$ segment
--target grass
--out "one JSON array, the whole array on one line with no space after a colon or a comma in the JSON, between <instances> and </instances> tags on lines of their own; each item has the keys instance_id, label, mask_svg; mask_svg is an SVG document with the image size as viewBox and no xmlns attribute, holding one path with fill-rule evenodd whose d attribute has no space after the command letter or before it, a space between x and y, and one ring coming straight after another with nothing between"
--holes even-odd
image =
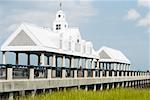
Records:
<instances>
[{"instance_id":1,"label":"grass","mask_svg":"<svg viewBox=\"0 0 150 100\"><path fill-rule=\"evenodd\" d=\"M150 88L148 89L141 89L125 88L127 89L123 88L119 88L121 89L116 89L100 91L92 91L76 90L70 90L65 92L63 91L55 92L50 94L46 93L38 95L37 95L34 97L28 96L22 97L21 96L19 100L150 100Z\"/></svg>"}]
</instances>

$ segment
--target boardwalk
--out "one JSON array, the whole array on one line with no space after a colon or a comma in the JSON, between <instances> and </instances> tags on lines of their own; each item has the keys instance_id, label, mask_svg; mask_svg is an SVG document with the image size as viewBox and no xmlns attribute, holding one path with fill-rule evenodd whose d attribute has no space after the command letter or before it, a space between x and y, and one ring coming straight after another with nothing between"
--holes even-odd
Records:
<instances>
[{"instance_id":1,"label":"boardwalk","mask_svg":"<svg viewBox=\"0 0 150 100\"><path fill-rule=\"evenodd\" d=\"M9 100L12 100L13 96L20 95L30 94L34 95L39 92L46 92L44 91L50 92L55 91L61 89L73 88L84 89L86 90L91 89L95 91L98 90L108 89L120 87L140 87L150 86L150 72L132 71L123 71L119 70L117 71L111 70L91 69L83 69L84 76L80 76L79 78L77 74L81 69L74 68L70 69L66 68L60 68L59 71L61 71L61 75L57 77L56 76L54 77L52 73L53 70L56 74L58 70L58 69L53 67L47 66L41 66L41 69L45 70L44 72L40 72L38 77L35 74L36 69L37 71L37 66L30 66L16 65L12 65L6 64L8 65L0 65L1 67L1 75L0 84L0 89L1 99L4 98L9 98ZM24 75L20 74L15 74L25 70L26 68L28 73ZM72 73L68 76L64 73L68 70ZM93 72L89 76L87 71ZM21 69L16 71L16 69ZM87 72L87 76L85 73ZM2 70L2 69L6 69L4 70Z\"/></svg>"}]
</instances>

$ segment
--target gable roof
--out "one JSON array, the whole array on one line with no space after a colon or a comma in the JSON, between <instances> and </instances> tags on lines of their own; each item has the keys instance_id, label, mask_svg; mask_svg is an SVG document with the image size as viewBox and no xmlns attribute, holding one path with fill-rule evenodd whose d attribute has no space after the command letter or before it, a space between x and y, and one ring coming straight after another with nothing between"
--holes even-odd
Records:
<instances>
[{"instance_id":1,"label":"gable roof","mask_svg":"<svg viewBox=\"0 0 150 100\"><path fill-rule=\"evenodd\" d=\"M21 24L17 30L5 41L1 48L2 51L9 51L13 50L11 51L17 50L15 51L28 50L43 50L43 47L55 48L55 49L59 47L58 45L59 39L59 34L53 34L51 30L50 29L46 29L41 27L37 27L37 26L24 23L22 24Z\"/></svg>"},{"instance_id":2,"label":"gable roof","mask_svg":"<svg viewBox=\"0 0 150 100\"><path fill-rule=\"evenodd\" d=\"M96 53L98 53L100 60L100 61L104 62L108 61L106 62L118 62L130 64L130 61L129 60L121 51L107 47L103 47Z\"/></svg>"},{"instance_id":3,"label":"gable roof","mask_svg":"<svg viewBox=\"0 0 150 100\"><path fill-rule=\"evenodd\" d=\"M65 54L79 56L87 57L94 58L92 57L96 58L95 55L91 54L91 55L84 54L77 52L67 51L62 49L61 51L60 48L60 41L61 35L62 33L57 32L53 32L50 28L45 28L36 26L31 24L30 24L25 23L21 24L15 32L11 34L8 38L3 44L1 47L1 51L42 51L53 52ZM68 28L63 33L64 40L68 40L67 37L71 36L72 38L72 40L76 40L77 38L81 38L80 33L78 28Z\"/></svg>"}]
</instances>

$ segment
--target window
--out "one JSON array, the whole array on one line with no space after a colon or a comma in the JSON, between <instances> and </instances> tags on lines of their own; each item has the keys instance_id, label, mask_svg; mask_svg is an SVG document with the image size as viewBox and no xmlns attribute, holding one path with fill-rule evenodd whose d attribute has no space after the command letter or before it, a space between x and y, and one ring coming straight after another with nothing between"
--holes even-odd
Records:
<instances>
[{"instance_id":1,"label":"window","mask_svg":"<svg viewBox=\"0 0 150 100\"><path fill-rule=\"evenodd\" d=\"M61 16L62 15L58 15L59 19Z\"/></svg>"},{"instance_id":2,"label":"window","mask_svg":"<svg viewBox=\"0 0 150 100\"><path fill-rule=\"evenodd\" d=\"M58 29L59 27L59 31L61 28L61 25L60 23Z\"/></svg>"},{"instance_id":3,"label":"window","mask_svg":"<svg viewBox=\"0 0 150 100\"><path fill-rule=\"evenodd\" d=\"M61 24L56 24L56 30L60 30L61 28Z\"/></svg>"}]
</instances>

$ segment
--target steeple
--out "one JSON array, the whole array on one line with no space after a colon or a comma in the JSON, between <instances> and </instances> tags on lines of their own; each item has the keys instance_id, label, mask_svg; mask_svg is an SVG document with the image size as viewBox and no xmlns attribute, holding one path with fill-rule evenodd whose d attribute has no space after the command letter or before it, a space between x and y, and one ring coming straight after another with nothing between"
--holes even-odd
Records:
<instances>
[{"instance_id":1,"label":"steeple","mask_svg":"<svg viewBox=\"0 0 150 100\"><path fill-rule=\"evenodd\" d=\"M68 28L68 23L66 21L64 12L62 10L62 4L60 0L60 4L59 7L60 5L60 10L56 13L56 17L53 23L53 31L56 32L60 32Z\"/></svg>"}]
</instances>

